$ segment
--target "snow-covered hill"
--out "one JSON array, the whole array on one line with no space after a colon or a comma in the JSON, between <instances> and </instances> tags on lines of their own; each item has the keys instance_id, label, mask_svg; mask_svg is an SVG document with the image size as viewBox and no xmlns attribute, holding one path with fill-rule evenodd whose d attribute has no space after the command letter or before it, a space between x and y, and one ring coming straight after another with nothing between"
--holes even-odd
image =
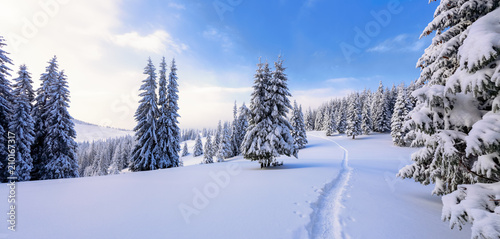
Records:
<instances>
[{"instance_id":1,"label":"snow-covered hill","mask_svg":"<svg viewBox=\"0 0 500 239\"><path fill-rule=\"evenodd\" d=\"M240 157L230 159L223 163L200 165L201 157L185 156L186 167L108 176L17 183L16 204L17 232L9 232L5 223L0 229L0 238L21 239L53 239L162 238L259 238L263 239L290 238L450 238L470 238L470 228L464 231L450 230L447 223L440 220L442 203L440 197L431 196L432 186L423 186L410 180L400 180L395 178L398 169L407 163L414 149L394 147L388 134L376 134L352 140L344 136L324 137L324 132L310 132L308 136L310 144L298 154L301 159L283 158L284 166L261 169L258 163L245 160ZM9 187L3 186L0 192L7 199ZM9 205L7 200L0 200L0 208L7 209Z\"/></svg>"},{"instance_id":2,"label":"snow-covered hill","mask_svg":"<svg viewBox=\"0 0 500 239\"><path fill-rule=\"evenodd\" d=\"M100 126L88 123L74 119L75 129L77 134L76 141L79 142L98 140L102 140L110 138L120 137L128 135L134 135L134 132L129 130L119 129L107 127Z\"/></svg>"}]
</instances>

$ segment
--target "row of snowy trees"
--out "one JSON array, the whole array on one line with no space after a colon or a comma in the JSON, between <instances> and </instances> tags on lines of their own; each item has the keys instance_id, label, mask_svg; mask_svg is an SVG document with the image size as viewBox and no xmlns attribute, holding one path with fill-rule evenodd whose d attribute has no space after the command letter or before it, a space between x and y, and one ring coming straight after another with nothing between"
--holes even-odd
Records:
<instances>
[{"instance_id":1,"label":"row of snowy trees","mask_svg":"<svg viewBox=\"0 0 500 239\"><path fill-rule=\"evenodd\" d=\"M142 171L183 166L179 158L180 146L180 130L178 126L178 96L177 69L174 59L170 66L170 72L167 79L167 65L164 57L160 64L159 77L159 81L157 86L157 78L156 69L150 58L144 72L146 76L141 87L139 106L135 114L137 125L134 129L137 142L132 154L130 167L132 171ZM158 89L158 97L157 96L157 87Z\"/></svg>"},{"instance_id":2,"label":"row of snowy trees","mask_svg":"<svg viewBox=\"0 0 500 239\"><path fill-rule=\"evenodd\" d=\"M406 132L398 129L403 127L403 124L409 112L414 106L415 99L410 96L407 92L412 92L418 87L412 82L407 88L403 83L398 87L393 86L392 89L384 88L381 81L378 90L373 94L370 90L366 90L360 93L353 93L343 98L331 100L330 102L324 104L317 109L313 111L309 109L306 113L306 118L305 122L307 130L325 130L327 136L331 136L337 133L341 134L345 134L353 138L362 134L366 135L372 132ZM408 138L405 133L393 134L393 138L396 144L402 146L407 145Z\"/></svg>"},{"instance_id":3,"label":"row of snowy trees","mask_svg":"<svg viewBox=\"0 0 500 239\"><path fill-rule=\"evenodd\" d=\"M412 94L418 99L416 105L405 122L403 129L408 130L412 146L421 148L411 156L414 163L401 169L398 175L403 178L412 178L416 181L426 185L431 183L435 185L433 193L442 196L444 205L442 219L449 220L452 228L456 226L460 228L467 222L473 223L472 238L500 238L500 88L500 10L498 1L484 0L467 0L461 1L441 0L433 19L424 30L421 37L427 36L436 31L431 44L419 60L417 66L421 68L421 73L417 83L424 86Z\"/></svg>"},{"instance_id":4,"label":"row of snowy trees","mask_svg":"<svg viewBox=\"0 0 500 239\"><path fill-rule=\"evenodd\" d=\"M91 176L100 176L119 173L124 169L129 168L132 151L135 145L135 140L131 135L118 138L80 143L78 145L78 151L77 153L79 161L79 167L78 171L80 176L88 177Z\"/></svg>"},{"instance_id":5,"label":"row of snowy trees","mask_svg":"<svg viewBox=\"0 0 500 239\"><path fill-rule=\"evenodd\" d=\"M0 178L3 183L8 180L21 181L51 179L78 177L78 164L76 154L77 145L75 141L76 134L73 121L68 111L69 105L69 92L67 84L67 77L63 71L59 71L56 57L51 59L40 79L42 83L35 93L32 87L33 82L30 73L25 65L20 66L17 77L13 79L13 86L7 77L11 76L8 65L12 65L12 61L7 57L8 53L1 49L6 45L0 36L0 164L1 169Z\"/></svg>"},{"instance_id":6,"label":"row of snowy trees","mask_svg":"<svg viewBox=\"0 0 500 239\"><path fill-rule=\"evenodd\" d=\"M204 156L202 163L213 163L215 158L217 162L223 162L224 159L236 156L241 153L241 143L247 130L249 117L249 111L244 102L238 111L236 102L233 109L233 119L232 123L226 122L222 125L221 121L219 121L218 125L213 134L208 131L207 139L202 152ZM195 141L195 150L197 144ZM200 147L201 145L201 139L200 141ZM197 154L196 151L194 157Z\"/></svg>"}]
</instances>

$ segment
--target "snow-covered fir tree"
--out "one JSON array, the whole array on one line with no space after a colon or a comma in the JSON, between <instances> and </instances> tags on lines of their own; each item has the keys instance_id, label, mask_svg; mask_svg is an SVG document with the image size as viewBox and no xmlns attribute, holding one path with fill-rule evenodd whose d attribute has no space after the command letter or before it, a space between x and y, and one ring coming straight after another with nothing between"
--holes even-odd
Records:
<instances>
[{"instance_id":1,"label":"snow-covered fir tree","mask_svg":"<svg viewBox=\"0 0 500 239\"><path fill-rule=\"evenodd\" d=\"M398 87L398 95L395 103L394 110L392 115L391 124L391 134L394 144L398 146L408 146L412 142L407 142L406 139L407 130L404 126L405 119L406 119L408 114L411 110L411 103L407 94L404 84L403 84Z\"/></svg>"},{"instance_id":2,"label":"snow-covered fir tree","mask_svg":"<svg viewBox=\"0 0 500 239\"><path fill-rule=\"evenodd\" d=\"M193 150L193 156L196 157L197 157L203 154L203 147L201 139L201 135L200 137L199 133L195 140L195 144Z\"/></svg>"},{"instance_id":3,"label":"snow-covered fir tree","mask_svg":"<svg viewBox=\"0 0 500 239\"><path fill-rule=\"evenodd\" d=\"M156 88L156 70L150 58L148 59L148 63L143 73L148 77L142 81L143 83L140 88L141 91L140 96L139 106L136 111L135 116L135 120L137 121L137 125L134 129L137 142L133 152L131 162L132 160L131 171L141 171L154 170L159 168L157 155L155 155L156 148L158 143L156 131L157 129L157 120L159 113L157 105ZM166 129L165 134L169 133ZM168 115L166 120L168 123ZM166 147L170 147L169 143ZM168 154L166 158L170 158Z\"/></svg>"},{"instance_id":4,"label":"snow-covered fir tree","mask_svg":"<svg viewBox=\"0 0 500 239\"><path fill-rule=\"evenodd\" d=\"M237 127L236 134L237 132L236 139L236 145L238 148L238 152L241 153L241 142L242 144L244 138L247 131L249 118L249 110L246 106L244 102L241 107L239 109L239 113L237 121Z\"/></svg>"},{"instance_id":5,"label":"snow-covered fir tree","mask_svg":"<svg viewBox=\"0 0 500 239\"><path fill-rule=\"evenodd\" d=\"M173 59L170 66L170 70L167 87L166 102L167 111L166 120L166 133L163 137L167 137L167 154L171 164L166 167L177 167L182 166L179 159L180 143L180 129L178 125L179 123L177 118L180 117L178 113L179 108L178 105L178 86L177 67L174 59Z\"/></svg>"},{"instance_id":6,"label":"snow-covered fir tree","mask_svg":"<svg viewBox=\"0 0 500 239\"><path fill-rule=\"evenodd\" d=\"M331 108L331 113L328 115L330 115L329 119L327 123L326 134L326 136L332 136L338 131L338 127L336 119L337 118L334 110L332 109Z\"/></svg>"},{"instance_id":7,"label":"snow-covered fir tree","mask_svg":"<svg viewBox=\"0 0 500 239\"><path fill-rule=\"evenodd\" d=\"M167 102L167 64L164 56L160 64L159 74L158 89L158 104L156 107L158 110L158 114L156 124L155 139L156 137L157 142L154 148L153 156L157 162L157 168L167 168L172 166L171 158L170 160L168 150L169 144L167 134L168 134L167 129L169 123L169 114Z\"/></svg>"},{"instance_id":8,"label":"snow-covered fir tree","mask_svg":"<svg viewBox=\"0 0 500 239\"><path fill-rule=\"evenodd\" d=\"M324 107L319 107L316 116L314 123L314 127L315 126L314 130L319 131L323 130L323 124L324 116L326 112L324 111Z\"/></svg>"},{"instance_id":9,"label":"snow-covered fir tree","mask_svg":"<svg viewBox=\"0 0 500 239\"><path fill-rule=\"evenodd\" d=\"M373 131L378 132L386 132L390 130L390 123L387 122L388 118L387 114L389 110L388 107L390 99L386 97L390 95L385 93L382 82L380 81L378 90L374 94L372 102L372 108L371 108L373 124Z\"/></svg>"},{"instance_id":10,"label":"snow-covered fir tree","mask_svg":"<svg viewBox=\"0 0 500 239\"><path fill-rule=\"evenodd\" d=\"M498 3L490 4L486 1L478 1L474 6L467 2L442 1L437 10L434 19L425 29L422 36L426 36L435 31L438 33L417 64L423 70L417 83L425 85L413 93L418 99L417 107L411 112L411 123L415 126L416 138L412 144L424 147L412 156L415 163L406 167L399 172L401 177L411 177L424 184L435 183L434 193L439 195L449 193L457 189L457 185L478 182L492 182L498 179L498 164L493 162L497 151L491 149L499 137L486 137L483 132L485 127L492 129L498 116L496 98L500 89L495 84L498 66L497 45L489 41L499 35L492 30L494 20L498 15ZM481 51L473 50L478 44L482 47ZM452 20L442 21L444 17Z\"/></svg>"},{"instance_id":11,"label":"snow-covered fir tree","mask_svg":"<svg viewBox=\"0 0 500 239\"><path fill-rule=\"evenodd\" d=\"M306 130L310 131L314 130L314 122L315 116L314 118L313 113L311 109L312 108L309 108L306 113L305 123L306 127Z\"/></svg>"},{"instance_id":12,"label":"snow-covered fir tree","mask_svg":"<svg viewBox=\"0 0 500 239\"><path fill-rule=\"evenodd\" d=\"M368 90L363 93L364 95L364 102L362 108L362 122L361 126L363 133L363 134L367 135L372 132L373 126L372 116L371 109L371 94Z\"/></svg>"},{"instance_id":13,"label":"snow-covered fir tree","mask_svg":"<svg viewBox=\"0 0 500 239\"><path fill-rule=\"evenodd\" d=\"M54 85L59 75L58 65L56 55L49 62L45 72L40 76L41 84L36 93L35 103L33 108L32 115L35 123L34 127L35 139L31 147L31 153L33 161L33 168L31 176L31 180L38 180L42 178L44 168L47 163L48 153L46 149L47 147L45 139L48 132L48 125L47 112L49 105L48 101L54 90Z\"/></svg>"},{"instance_id":14,"label":"snow-covered fir tree","mask_svg":"<svg viewBox=\"0 0 500 239\"><path fill-rule=\"evenodd\" d=\"M229 123L225 122L222 130L221 135L219 149L216 155L218 163L219 162L223 162L223 160L231 157L232 156L232 152L231 137L229 129Z\"/></svg>"},{"instance_id":15,"label":"snow-covered fir tree","mask_svg":"<svg viewBox=\"0 0 500 239\"><path fill-rule=\"evenodd\" d=\"M216 155L220 148L222 133L223 132L221 120L219 120L218 125L215 132L214 137L213 148L214 156Z\"/></svg>"},{"instance_id":16,"label":"snow-covered fir tree","mask_svg":"<svg viewBox=\"0 0 500 239\"><path fill-rule=\"evenodd\" d=\"M342 99L338 105L337 114L336 112L337 132L341 134L342 134L346 132L347 122L346 114L347 106L347 102L345 98L343 99Z\"/></svg>"},{"instance_id":17,"label":"snow-covered fir tree","mask_svg":"<svg viewBox=\"0 0 500 239\"><path fill-rule=\"evenodd\" d=\"M238 139L237 140L239 134L238 129L239 131L238 122L238 110L236 102L234 103L233 114L233 120L231 124L231 128L230 132L231 134L230 138L231 144L231 158L240 154L239 148Z\"/></svg>"},{"instance_id":18,"label":"snow-covered fir tree","mask_svg":"<svg viewBox=\"0 0 500 239\"><path fill-rule=\"evenodd\" d=\"M361 135L362 131L361 127L362 121L361 108L359 96L356 92L349 97L349 105L347 109L347 125L346 132L347 136L352 136L352 139L355 139L355 136Z\"/></svg>"},{"instance_id":19,"label":"snow-covered fir tree","mask_svg":"<svg viewBox=\"0 0 500 239\"><path fill-rule=\"evenodd\" d=\"M213 149L212 140L211 141L212 136L208 132L206 142L204 146L204 151L203 155L204 159L203 159L202 163L205 164L213 163L213 159L214 153Z\"/></svg>"},{"instance_id":20,"label":"snow-covered fir tree","mask_svg":"<svg viewBox=\"0 0 500 239\"><path fill-rule=\"evenodd\" d=\"M53 179L78 177L78 160L76 157L77 143L75 142L76 134L74 127L73 119L68 112L70 94L67 83L67 77L62 70L52 85L53 88L47 102L47 108L44 117L47 121L47 133L44 142L45 148L47 155L46 163L40 173L42 179Z\"/></svg>"},{"instance_id":21,"label":"snow-covered fir tree","mask_svg":"<svg viewBox=\"0 0 500 239\"><path fill-rule=\"evenodd\" d=\"M291 129L291 125L285 117L291 107L288 97L290 96L287 85L287 78L284 72L283 62L280 57L275 64L275 71L271 74L268 64L259 63L254 83L250 109L251 113L249 128L242 144L242 150L244 158L259 162L263 168L276 163L276 159L279 155L296 156L298 150L290 133Z\"/></svg>"},{"instance_id":22,"label":"snow-covered fir tree","mask_svg":"<svg viewBox=\"0 0 500 239\"><path fill-rule=\"evenodd\" d=\"M18 72L18 76L14 81L12 94L13 98L13 116L10 127L10 131L15 133L16 136L15 141L16 142L15 146L16 150L15 157L15 175L11 175L17 177L17 181L29 181L31 178L31 172L33 168L33 163L31 155L31 146L34 141L34 121L31 115L34 98L34 94L32 86L33 81L32 81L31 76L25 65L21 65Z\"/></svg>"},{"instance_id":23,"label":"snow-covered fir tree","mask_svg":"<svg viewBox=\"0 0 500 239\"><path fill-rule=\"evenodd\" d=\"M395 99L397 98L397 94L394 98L393 95L392 91L387 88L384 92L384 117L383 121L382 128L387 129L383 132L390 132L391 128L391 124L392 114L394 106Z\"/></svg>"},{"instance_id":24,"label":"snow-covered fir tree","mask_svg":"<svg viewBox=\"0 0 500 239\"><path fill-rule=\"evenodd\" d=\"M116 146L116 149L111 160L111 163L108 169L108 174L112 175L113 174L119 174L123 167L124 162L121 160L123 160L122 155L123 148L122 144L118 143Z\"/></svg>"},{"instance_id":25,"label":"snow-covered fir tree","mask_svg":"<svg viewBox=\"0 0 500 239\"><path fill-rule=\"evenodd\" d=\"M498 27L500 12L498 1L460 1L442 0L435 13L434 19L424 30L422 37L437 32L431 44L416 64L423 70L417 83L425 85L413 93L418 99L417 105L411 113L411 121L417 134L414 144L424 146L411 157L414 163L400 170L399 177L412 178L424 184L435 183L434 193L439 195L449 193L457 189L459 184L467 184L479 182L492 183L500 181L499 161L500 129L500 62L499 58L500 38ZM473 220L472 215L465 216L462 212L445 217L451 223L469 221L473 223L472 238L495 238L500 237L498 226ZM481 205L487 211L487 205Z\"/></svg>"},{"instance_id":26,"label":"snow-covered fir tree","mask_svg":"<svg viewBox=\"0 0 500 239\"><path fill-rule=\"evenodd\" d=\"M183 146L182 152L181 155L183 157L187 156L189 153L187 143L185 142Z\"/></svg>"},{"instance_id":27,"label":"snow-covered fir tree","mask_svg":"<svg viewBox=\"0 0 500 239\"><path fill-rule=\"evenodd\" d=\"M7 66L12 64L11 59L7 55L9 54L2 49L6 45L2 36L0 36L0 169L2 169L0 173L0 182L6 181L7 173L7 158L8 153L7 152L9 123L12 115L11 88L10 81L6 78L12 75L10 73L11 69Z\"/></svg>"},{"instance_id":28,"label":"snow-covered fir tree","mask_svg":"<svg viewBox=\"0 0 500 239\"><path fill-rule=\"evenodd\" d=\"M300 149L305 148L308 142L306 133L304 120L302 111L302 107L298 107L296 102L294 100L294 105L291 118L290 121L292 128L292 132L291 132L293 139L294 137L294 142L297 148Z\"/></svg>"}]
</instances>

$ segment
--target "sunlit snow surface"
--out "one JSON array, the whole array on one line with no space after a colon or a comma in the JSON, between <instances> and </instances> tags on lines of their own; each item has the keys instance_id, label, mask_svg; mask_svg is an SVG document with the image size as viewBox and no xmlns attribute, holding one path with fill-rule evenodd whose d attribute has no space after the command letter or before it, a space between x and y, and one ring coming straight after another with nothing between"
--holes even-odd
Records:
<instances>
[{"instance_id":1,"label":"sunlit snow surface","mask_svg":"<svg viewBox=\"0 0 500 239\"><path fill-rule=\"evenodd\" d=\"M301 238L318 237L311 224L312 213L325 210L318 201L328 193L327 186L334 184L342 170L344 150L331 141L321 138L325 132L311 132L308 138L310 144L299 153L299 159L283 157L284 165L276 168L261 169L258 163L245 160L239 157L208 165L200 165L201 157L183 156L186 167L145 172L98 177L18 183L16 196L17 220L16 232L7 231L6 219L0 229L0 238L47 239L169 238ZM339 223L316 221L312 224L342 225L340 238L470 238L470 229L450 230L447 222L441 222L441 198L430 195L433 186L425 187L408 179L404 181L394 178L399 168L409 163L410 154L416 149L393 147L389 135L374 134L354 140L344 136L328 137L348 150L348 166L353 170L337 203L341 211L332 214ZM8 189L5 183L0 189L0 195L4 195L5 200L0 200L0 206L6 214ZM189 140L191 154L194 142Z\"/></svg>"}]
</instances>

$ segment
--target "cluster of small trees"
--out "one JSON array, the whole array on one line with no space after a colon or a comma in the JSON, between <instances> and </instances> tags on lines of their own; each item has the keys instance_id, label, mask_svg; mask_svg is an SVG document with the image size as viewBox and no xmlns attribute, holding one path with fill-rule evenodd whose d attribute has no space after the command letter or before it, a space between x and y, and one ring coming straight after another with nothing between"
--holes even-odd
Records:
<instances>
[{"instance_id":1,"label":"cluster of small trees","mask_svg":"<svg viewBox=\"0 0 500 239\"><path fill-rule=\"evenodd\" d=\"M392 89L384 88L381 81L378 89L374 94L370 90L366 90L360 93L353 93L343 98L332 100L313 111L309 109L306 113L306 118L305 122L307 130L325 130L327 136L331 136L337 133L341 134L345 134L353 138L362 134L366 135L372 132L399 132L393 134L393 139L396 145L403 146L407 146L409 140L406 134L409 130L402 130L408 114L414 106L416 100L408 92L412 92L418 87L412 82L407 88L403 83L398 87L393 86Z\"/></svg>"},{"instance_id":2,"label":"cluster of small trees","mask_svg":"<svg viewBox=\"0 0 500 239\"><path fill-rule=\"evenodd\" d=\"M182 166L182 162L179 158L180 146L180 130L178 126L178 96L177 69L174 59L170 66L170 72L167 79L167 64L163 56L160 66L159 75L159 81L157 85L157 77L155 67L150 58L144 72L146 76L141 87L139 106L135 114L137 125L134 129L137 143L133 151L130 165L131 171L143 171ZM157 87L158 86L158 98L157 95Z\"/></svg>"},{"instance_id":3,"label":"cluster of small trees","mask_svg":"<svg viewBox=\"0 0 500 239\"><path fill-rule=\"evenodd\" d=\"M244 102L238 111L236 103L235 103L233 111L233 122L225 122L223 125L220 120L217 127L213 134L209 131L206 137L207 139L203 151L204 158L202 162L206 164L214 162L214 156L217 162L223 162L225 159L239 155L241 152L241 143L247 130L249 117L249 112ZM197 147L195 143L195 150Z\"/></svg>"},{"instance_id":4,"label":"cluster of small trees","mask_svg":"<svg viewBox=\"0 0 500 239\"><path fill-rule=\"evenodd\" d=\"M79 161L79 167L78 171L80 176L88 177L91 176L100 176L119 173L124 169L129 168L132 151L135 145L135 142L133 136L125 136L119 138L79 143L77 153Z\"/></svg>"},{"instance_id":5,"label":"cluster of small trees","mask_svg":"<svg viewBox=\"0 0 500 239\"><path fill-rule=\"evenodd\" d=\"M8 180L23 181L78 177L78 164L76 154L77 145L75 141L76 134L72 118L68 112L69 104L69 92L67 84L67 77L64 72L59 70L56 56L50 60L45 72L41 76L41 86L35 92L32 87L33 82L30 73L25 65L20 66L17 77L13 79L13 86L7 77L11 76L9 65L13 64L7 53L1 49L6 45L0 36L0 164L1 170L0 181L4 182Z\"/></svg>"}]
</instances>

